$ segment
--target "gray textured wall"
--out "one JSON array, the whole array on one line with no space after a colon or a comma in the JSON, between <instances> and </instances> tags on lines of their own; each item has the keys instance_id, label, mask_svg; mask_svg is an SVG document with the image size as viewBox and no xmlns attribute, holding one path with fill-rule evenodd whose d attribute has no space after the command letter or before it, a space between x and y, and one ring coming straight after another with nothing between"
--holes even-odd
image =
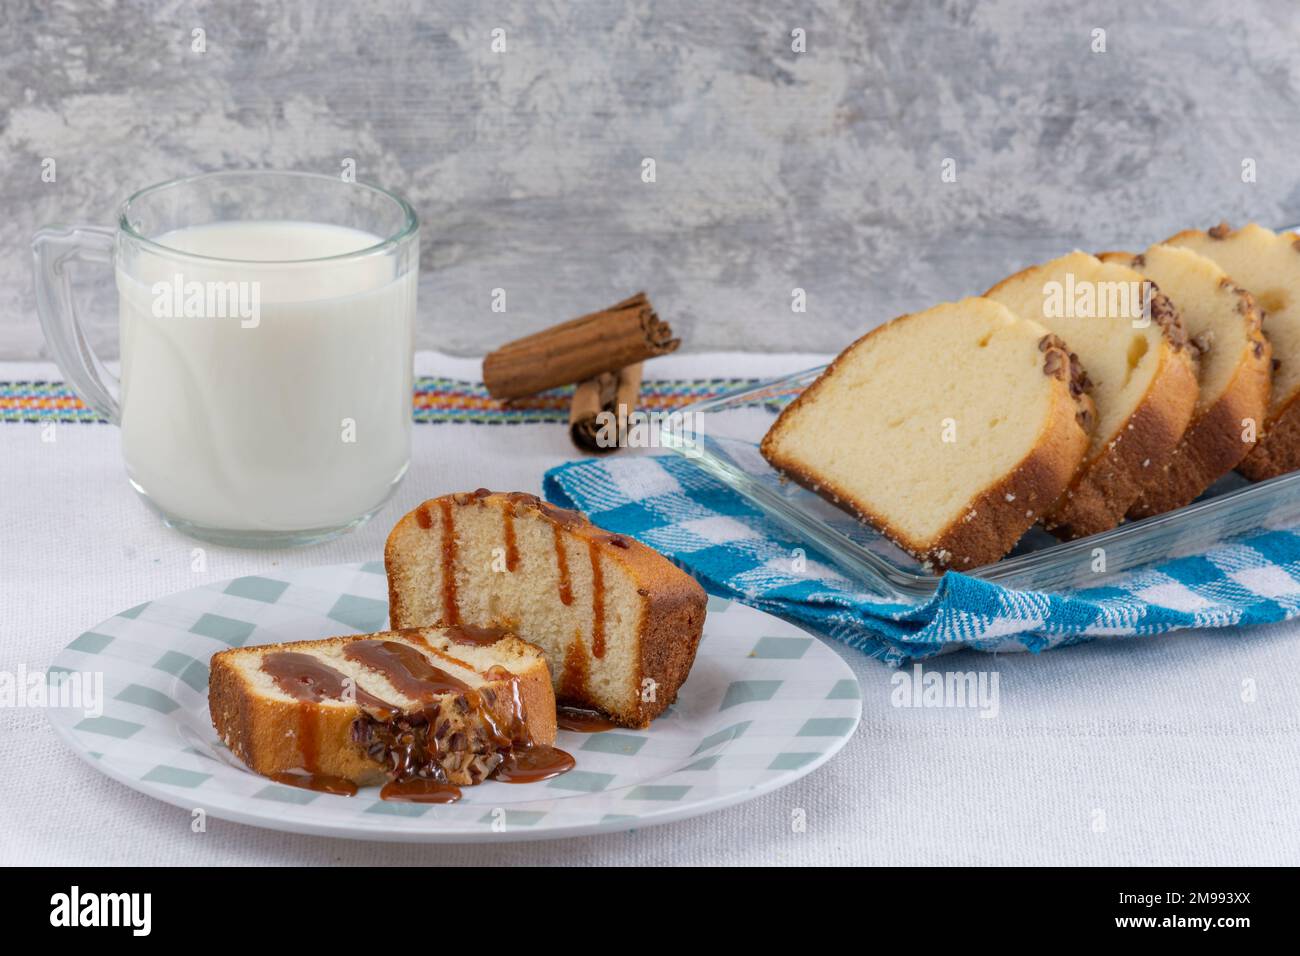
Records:
<instances>
[{"instance_id":1,"label":"gray textured wall","mask_svg":"<svg viewBox=\"0 0 1300 956\"><path fill-rule=\"evenodd\" d=\"M694 348L834 349L891 314L981 289L1010 269L1072 248L1135 247L1190 225L1250 217L1274 225L1299 217L1300 5L1272 0L1215 3L915 2L704 3L674 0L563 4L321 0L308 3L146 4L0 0L0 357L40 354L27 249L34 227L55 221L110 221L115 204L141 185L200 170L265 165L337 172L344 157L356 158L360 176L404 191L419 209L424 227L420 344L468 353L645 288ZM116 322L102 299L91 322L92 340L112 354ZM791 288L807 289L808 315L792 322ZM490 290L507 289L508 315L490 312ZM56 158L57 182L41 183L41 158ZM640 182L642 158L656 159L657 183ZM508 52L491 52L491 30L505 28ZM207 53L190 51L194 27L206 29ZM807 53L790 50L794 28L807 30ZM956 160L957 182L940 182L944 158ZM1242 183L1242 159L1256 161L1257 183ZM1091 50L1096 28L1106 29L1106 53Z\"/></svg>"}]
</instances>

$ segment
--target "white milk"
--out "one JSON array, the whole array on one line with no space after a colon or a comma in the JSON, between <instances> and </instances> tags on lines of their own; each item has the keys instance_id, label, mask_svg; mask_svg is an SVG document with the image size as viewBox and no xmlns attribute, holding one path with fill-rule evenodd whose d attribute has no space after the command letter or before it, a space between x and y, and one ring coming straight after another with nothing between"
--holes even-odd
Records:
<instances>
[{"instance_id":1,"label":"white milk","mask_svg":"<svg viewBox=\"0 0 1300 956\"><path fill-rule=\"evenodd\" d=\"M231 264L145 253L125 257L118 266L122 357L121 422L124 457L132 480L164 513L205 528L277 532L336 527L368 513L380 504L407 468L410 446L415 269L394 280L395 258L378 254L326 265L290 261L348 253L375 245L379 238L353 229L301 222L222 222L173 231L154 240L162 245L200 256L258 261ZM178 273L183 283L246 282L242 314L231 300L222 317L165 317L177 298L159 290L175 286ZM259 315L255 324L245 316L254 288Z\"/></svg>"}]
</instances>

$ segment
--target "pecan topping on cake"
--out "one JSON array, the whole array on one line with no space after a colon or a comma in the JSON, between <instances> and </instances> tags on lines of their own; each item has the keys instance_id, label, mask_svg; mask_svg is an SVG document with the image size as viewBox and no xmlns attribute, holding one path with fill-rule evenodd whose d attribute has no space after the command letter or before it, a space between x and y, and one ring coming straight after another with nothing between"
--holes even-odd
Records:
<instances>
[{"instance_id":1,"label":"pecan topping on cake","mask_svg":"<svg viewBox=\"0 0 1300 956\"><path fill-rule=\"evenodd\" d=\"M1161 293L1155 283L1150 282L1149 305L1151 318L1161 329L1165 337L1177 351L1187 344L1187 336L1177 310L1171 301Z\"/></svg>"}]
</instances>

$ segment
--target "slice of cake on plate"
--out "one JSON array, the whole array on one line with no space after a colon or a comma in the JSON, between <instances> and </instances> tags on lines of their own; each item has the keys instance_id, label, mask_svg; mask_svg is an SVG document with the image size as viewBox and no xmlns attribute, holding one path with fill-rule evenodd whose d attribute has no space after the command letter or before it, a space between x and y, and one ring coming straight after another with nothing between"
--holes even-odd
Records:
<instances>
[{"instance_id":1,"label":"slice of cake on plate","mask_svg":"<svg viewBox=\"0 0 1300 956\"><path fill-rule=\"evenodd\" d=\"M1300 238L1292 233L1279 234L1252 223L1234 231L1223 223L1206 232L1186 231L1166 240L1167 244L1193 250L1215 261L1232 280L1250 292L1261 314L1263 330L1272 347L1272 379L1268 409L1254 448L1236 468L1251 480L1263 480L1300 468L1300 285Z\"/></svg>"},{"instance_id":2,"label":"slice of cake on plate","mask_svg":"<svg viewBox=\"0 0 1300 956\"><path fill-rule=\"evenodd\" d=\"M1271 382L1271 347L1261 331L1260 314L1250 293L1240 287L1212 260L1188 248L1160 244L1137 256L1126 253L1104 253L1100 259L1131 267L1153 281L1178 310L1200 366L1199 396L1190 424L1162 473L1152 475L1127 513L1130 518L1145 517L1176 509L1192 502L1218 478L1235 468L1254 446L1259 428L1265 421Z\"/></svg>"},{"instance_id":3,"label":"slice of cake on plate","mask_svg":"<svg viewBox=\"0 0 1300 956\"><path fill-rule=\"evenodd\" d=\"M1065 489L1088 448L1094 410L1079 363L1047 329L988 299L972 298L901 317L866 334L841 354L778 418L761 442L761 453L779 471L869 523L931 568L971 569L1000 559Z\"/></svg>"},{"instance_id":4,"label":"slice of cake on plate","mask_svg":"<svg viewBox=\"0 0 1300 956\"><path fill-rule=\"evenodd\" d=\"M495 493L483 489L429 500L399 520L385 546L392 627L401 628L439 623L505 627L544 650L560 702L598 710L624 726L643 727L672 704L693 663L705 616L706 594L697 582L654 550L630 538L606 532L575 511L558 508L526 493Z\"/></svg>"},{"instance_id":5,"label":"slice of cake on plate","mask_svg":"<svg viewBox=\"0 0 1300 956\"><path fill-rule=\"evenodd\" d=\"M392 781L417 798L421 780L428 794L438 796L440 787L471 785L513 767L536 751L550 755L556 732L555 703L545 659L539 649L504 632L462 627L409 630L231 649L213 655L210 674L209 707L214 728L227 747L252 770L288 784L343 793L355 792L356 785Z\"/></svg>"},{"instance_id":6,"label":"slice of cake on plate","mask_svg":"<svg viewBox=\"0 0 1300 956\"><path fill-rule=\"evenodd\" d=\"M986 294L1024 318L1039 322L1061 337L1079 357L1092 383L1098 421L1085 460L1062 499L1043 517L1043 526L1061 538L1077 538L1105 531L1119 524L1152 475L1160 473L1180 441L1191 418L1198 394L1197 370L1175 307L1139 273L1117 263L1105 263L1083 252L1076 252L1005 278Z\"/></svg>"}]
</instances>

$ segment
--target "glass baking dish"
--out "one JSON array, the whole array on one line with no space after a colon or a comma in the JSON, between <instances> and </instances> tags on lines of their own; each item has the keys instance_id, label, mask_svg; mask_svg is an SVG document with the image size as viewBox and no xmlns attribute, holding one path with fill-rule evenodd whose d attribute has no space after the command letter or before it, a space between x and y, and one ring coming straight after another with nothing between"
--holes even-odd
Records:
<instances>
[{"instance_id":1,"label":"glass baking dish","mask_svg":"<svg viewBox=\"0 0 1300 956\"><path fill-rule=\"evenodd\" d=\"M867 592L900 602L921 602L933 594L941 578L865 524L780 475L759 455L758 443L780 411L823 371L824 366L684 406L660 423L660 442L725 484L832 561ZM1006 558L967 573L1014 589L1052 591L1103 585L1109 576L1169 558L1201 553L1219 543L1250 532L1300 523L1300 471L1253 484L1233 473L1220 480L1195 502L1175 511L1122 525L1104 533L1063 543L1035 526Z\"/></svg>"}]
</instances>

